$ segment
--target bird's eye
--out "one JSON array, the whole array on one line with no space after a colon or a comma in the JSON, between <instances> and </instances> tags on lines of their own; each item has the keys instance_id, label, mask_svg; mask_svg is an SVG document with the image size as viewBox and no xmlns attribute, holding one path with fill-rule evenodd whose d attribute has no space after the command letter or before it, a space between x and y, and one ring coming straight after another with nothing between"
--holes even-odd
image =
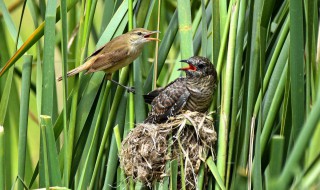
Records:
<instances>
[{"instance_id":1,"label":"bird's eye","mask_svg":"<svg viewBox=\"0 0 320 190\"><path fill-rule=\"evenodd\" d=\"M143 34L140 32L136 33L140 36Z\"/></svg>"},{"instance_id":2,"label":"bird's eye","mask_svg":"<svg viewBox=\"0 0 320 190\"><path fill-rule=\"evenodd\" d=\"M203 69L204 68L204 64L200 63L198 66L199 69Z\"/></svg>"}]
</instances>

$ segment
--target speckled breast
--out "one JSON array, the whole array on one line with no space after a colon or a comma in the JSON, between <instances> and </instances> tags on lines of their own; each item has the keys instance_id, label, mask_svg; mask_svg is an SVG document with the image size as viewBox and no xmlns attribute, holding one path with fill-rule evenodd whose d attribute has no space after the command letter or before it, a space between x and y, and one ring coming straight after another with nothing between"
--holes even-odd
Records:
<instances>
[{"instance_id":1,"label":"speckled breast","mask_svg":"<svg viewBox=\"0 0 320 190\"><path fill-rule=\"evenodd\" d=\"M198 78L194 78L194 80L188 80L187 84L187 88L190 92L190 96L186 104L185 108L191 111L206 112L208 109L211 103L213 96L214 91L216 87L215 81L213 76L205 76L207 77Z\"/></svg>"}]
</instances>

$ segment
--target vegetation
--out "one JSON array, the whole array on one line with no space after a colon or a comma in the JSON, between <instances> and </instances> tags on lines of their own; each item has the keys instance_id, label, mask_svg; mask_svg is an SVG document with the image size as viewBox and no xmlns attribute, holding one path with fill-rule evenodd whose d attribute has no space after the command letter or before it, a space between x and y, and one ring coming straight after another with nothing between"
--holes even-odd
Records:
<instances>
[{"instance_id":1,"label":"vegetation","mask_svg":"<svg viewBox=\"0 0 320 190\"><path fill-rule=\"evenodd\" d=\"M318 1L260 0L240 0L162 1L114 0L60 1L52 0L6 1L0 0L0 65L2 69L0 75L0 189L19 188L37 188L58 186L73 189L126 189L141 189L143 185L125 177L118 163L118 150L121 141L136 124L144 120L149 110L141 96L157 86L163 86L182 74L176 69L182 66L179 60L188 58L193 55L202 55L211 59L219 74L219 84L210 111L215 111L215 128L218 134L217 150L208 158L198 176L198 187L209 189L319 189L320 157L320 74L319 69L320 51ZM114 79L123 84L136 87L136 95L131 94L105 80L103 71L88 75L81 74L59 83L55 80L57 76L83 63L84 58L113 38L135 27L142 27L152 30L160 30L161 42L147 44L141 56L131 65L114 74ZM166 164L173 167L170 177L154 184L154 189L176 189L177 162L181 160Z\"/></svg>"}]
</instances>

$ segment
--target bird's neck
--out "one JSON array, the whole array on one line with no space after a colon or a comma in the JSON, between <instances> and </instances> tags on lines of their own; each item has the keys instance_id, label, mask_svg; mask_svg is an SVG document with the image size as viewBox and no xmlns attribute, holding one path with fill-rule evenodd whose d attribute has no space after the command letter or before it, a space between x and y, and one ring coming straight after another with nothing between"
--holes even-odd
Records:
<instances>
[{"instance_id":1,"label":"bird's neck","mask_svg":"<svg viewBox=\"0 0 320 190\"><path fill-rule=\"evenodd\" d=\"M208 86L213 86L215 81L214 77L211 75L207 75L209 76L204 76L198 77L200 76L196 77L196 76L191 77L187 77L187 86L191 87L192 86L193 88L197 88L202 85L204 84Z\"/></svg>"},{"instance_id":2,"label":"bird's neck","mask_svg":"<svg viewBox=\"0 0 320 190\"><path fill-rule=\"evenodd\" d=\"M131 42L130 48L131 46L130 52L133 53L137 53L138 54L142 51L143 45L142 43L138 44L133 42L132 44Z\"/></svg>"}]
</instances>

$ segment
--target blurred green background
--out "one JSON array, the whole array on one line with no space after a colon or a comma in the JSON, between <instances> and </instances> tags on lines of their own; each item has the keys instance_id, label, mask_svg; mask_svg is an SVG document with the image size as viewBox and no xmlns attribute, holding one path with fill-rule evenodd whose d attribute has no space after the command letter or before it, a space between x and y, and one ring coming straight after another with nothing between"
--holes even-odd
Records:
<instances>
[{"instance_id":1,"label":"blurred green background","mask_svg":"<svg viewBox=\"0 0 320 190\"><path fill-rule=\"evenodd\" d=\"M215 94L210 111L215 111L214 117L218 140L216 147L202 167L197 179L197 189L320 189L320 149L318 145L320 137L319 62L319 1L259 0L192 0L143 0L94 0L80 1L76 0L56 1L33 0L23 1L0 0L0 65L1 69L0 86L0 142L0 189L40 188L58 186L73 189L142 189L143 185L125 177L118 165L118 144L135 125L145 119L149 109L141 97L156 87L164 86L182 74L176 69L182 66L179 60L198 55L208 57L216 67L219 75L219 86ZM92 75L79 75L62 82L56 82L56 77L81 64L86 57L113 38L137 27L142 27L152 30L160 30L160 43L149 43L144 47L142 55L131 65L114 74L114 79L125 85L134 86L137 92L134 96L104 80L104 72L98 72ZM169 176L153 184L153 189L177 189L177 184L170 183L170 179L177 176Z\"/></svg>"}]
</instances>

